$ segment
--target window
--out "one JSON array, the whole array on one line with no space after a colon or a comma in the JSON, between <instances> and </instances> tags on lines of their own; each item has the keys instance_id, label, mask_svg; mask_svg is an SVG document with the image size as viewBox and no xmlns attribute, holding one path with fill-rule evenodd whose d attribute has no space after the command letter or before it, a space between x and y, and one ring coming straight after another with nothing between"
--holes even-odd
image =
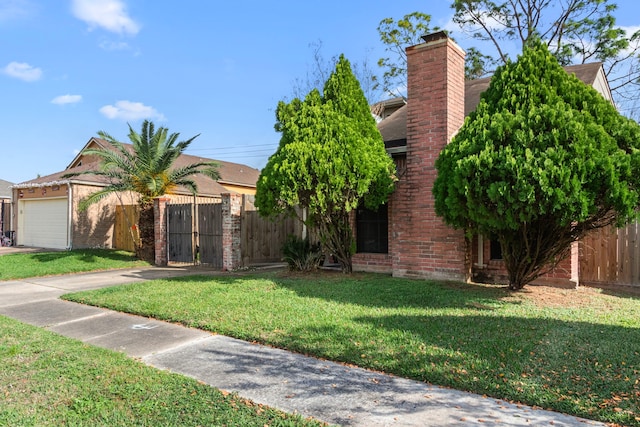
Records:
<instances>
[{"instance_id":1,"label":"window","mask_svg":"<svg viewBox=\"0 0 640 427\"><path fill-rule=\"evenodd\" d=\"M490 241L490 259L495 260L501 260L503 259L501 246L496 236L492 236L491 240Z\"/></svg>"},{"instance_id":2,"label":"window","mask_svg":"<svg viewBox=\"0 0 640 427\"><path fill-rule=\"evenodd\" d=\"M385 204L379 207L376 211L370 210L364 207L357 208L356 216L356 234L357 252L378 253L388 253L388 206Z\"/></svg>"}]
</instances>

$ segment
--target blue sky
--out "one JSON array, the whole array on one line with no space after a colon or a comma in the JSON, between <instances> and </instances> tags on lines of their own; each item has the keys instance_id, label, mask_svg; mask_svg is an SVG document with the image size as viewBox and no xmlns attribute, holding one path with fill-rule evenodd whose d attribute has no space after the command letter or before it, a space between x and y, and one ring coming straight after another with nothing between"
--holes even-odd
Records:
<instances>
[{"instance_id":1,"label":"blue sky","mask_svg":"<svg viewBox=\"0 0 640 427\"><path fill-rule=\"evenodd\" d=\"M277 146L280 137L273 129L275 108L279 100L291 97L296 79L303 79L312 67L312 43L322 42L322 53L326 58L343 53L354 63L366 60L373 68L384 51L376 30L381 19L388 17L398 19L410 12L421 11L432 15L432 25L447 26L452 14L448 0L349 1L246 1L224 2L204 0L188 0L181 2L137 0L0 0L0 178L16 183L63 170L92 136L102 129L126 143L129 123L137 131L145 118L186 138L199 134L188 153L210 158L238 162L261 169ZM618 25L631 27L640 25L640 6L636 0L618 1ZM474 45L460 35L453 34L463 47Z\"/></svg>"}]
</instances>

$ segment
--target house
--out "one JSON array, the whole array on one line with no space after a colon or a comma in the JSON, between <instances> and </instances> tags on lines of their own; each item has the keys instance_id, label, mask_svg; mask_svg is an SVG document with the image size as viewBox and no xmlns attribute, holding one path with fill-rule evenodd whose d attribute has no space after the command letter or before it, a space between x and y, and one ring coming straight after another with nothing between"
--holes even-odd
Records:
<instances>
[{"instance_id":1,"label":"house","mask_svg":"<svg viewBox=\"0 0 640 427\"><path fill-rule=\"evenodd\" d=\"M8 235L12 229L11 228L11 191L10 187L14 184L8 181L0 179L0 240L4 237L9 237Z\"/></svg>"},{"instance_id":2,"label":"house","mask_svg":"<svg viewBox=\"0 0 640 427\"><path fill-rule=\"evenodd\" d=\"M79 211L78 204L83 198L108 184L104 177L91 175L82 175L71 178L62 178L66 173L96 170L99 166L99 159L85 154L86 149L107 148L111 147L106 141L95 137L90 139L82 150L64 170L53 174L17 184L12 186L13 198L15 204L14 223L17 245L32 246L56 249L70 249L92 247L114 248L114 229L116 205L136 205L136 197L132 194L124 194L112 195L91 206L85 211ZM245 165L218 160L220 179L214 180L200 174L193 178L198 187L199 197L219 197L223 194L254 194L259 171ZM189 155L181 155L176 161L175 166L179 167L192 163L212 160ZM178 189L177 195L190 195L186 189Z\"/></svg>"},{"instance_id":3,"label":"house","mask_svg":"<svg viewBox=\"0 0 640 427\"><path fill-rule=\"evenodd\" d=\"M423 37L425 43L406 48L408 93L406 104L395 99L385 107L377 106L374 112L383 119L378 123L387 151L395 160L399 180L389 202L376 212L358 208L355 220L357 251L353 259L353 270L385 272L400 277L412 277L464 281L471 277L495 282L504 279L505 270L495 243L481 236L475 237L472 242L467 242L462 231L450 228L435 213L432 189L437 173L434 163L440 152L461 127L466 116L477 107L482 92L489 87L490 77L466 82L464 76L465 52L442 32ZM607 99L612 100L608 84L601 63L565 67L567 71L598 90ZM578 260L577 245L571 256L543 279L559 283L578 283Z\"/></svg>"}]
</instances>

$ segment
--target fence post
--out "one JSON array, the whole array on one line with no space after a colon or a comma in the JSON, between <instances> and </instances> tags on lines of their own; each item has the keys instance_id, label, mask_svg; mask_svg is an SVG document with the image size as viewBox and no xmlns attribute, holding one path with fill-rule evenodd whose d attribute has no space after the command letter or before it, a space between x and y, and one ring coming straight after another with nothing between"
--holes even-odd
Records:
<instances>
[{"instance_id":1,"label":"fence post","mask_svg":"<svg viewBox=\"0 0 640 427\"><path fill-rule=\"evenodd\" d=\"M240 267L242 262L241 257L241 217L242 195L236 194L225 193L221 195L222 199L222 233L223 255L223 270L234 270Z\"/></svg>"},{"instance_id":2,"label":"fence post","mask_svg":"<svg viewBox=\"0 0 640 427\"><path fill-rule=\"evenodd\" d=\"M167 203L170 199L168 198L160 197L154 199L154 235L155 257L155 266L166 266L168 263L167 248L167 235L166 212L166 207Z\"/></svg>"}]
</instances>

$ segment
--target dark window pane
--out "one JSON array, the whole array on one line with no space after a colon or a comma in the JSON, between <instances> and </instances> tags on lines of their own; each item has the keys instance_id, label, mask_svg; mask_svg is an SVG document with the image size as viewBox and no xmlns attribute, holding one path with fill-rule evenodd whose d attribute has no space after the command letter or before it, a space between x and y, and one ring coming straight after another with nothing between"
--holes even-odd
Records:
<instances>
[{"instance_id":1,"label":"dark window pane","mask_svg":"<svg viewBox=\"0 0 640 427\"><path fill-rule=\"evenodd\" d=\"M357 210L356 217L356 222L357 226L356 233L357 252L380 253L388 253L388 209L386 204L381 206L375 211L362 207Z\"/></svg>"},{"instance_id":2,"label":"dark window pane","mask_svg":"<svg viewBox=\"0 0 640 427\"><path fill-rule=\"evenodd\" d=\"M491 240L490 241L490 259L495 260L499 260L503 259L502 254L502 250L501 246L499 242L495 236L492 236Z\"/></svg>"}]
</instances>

